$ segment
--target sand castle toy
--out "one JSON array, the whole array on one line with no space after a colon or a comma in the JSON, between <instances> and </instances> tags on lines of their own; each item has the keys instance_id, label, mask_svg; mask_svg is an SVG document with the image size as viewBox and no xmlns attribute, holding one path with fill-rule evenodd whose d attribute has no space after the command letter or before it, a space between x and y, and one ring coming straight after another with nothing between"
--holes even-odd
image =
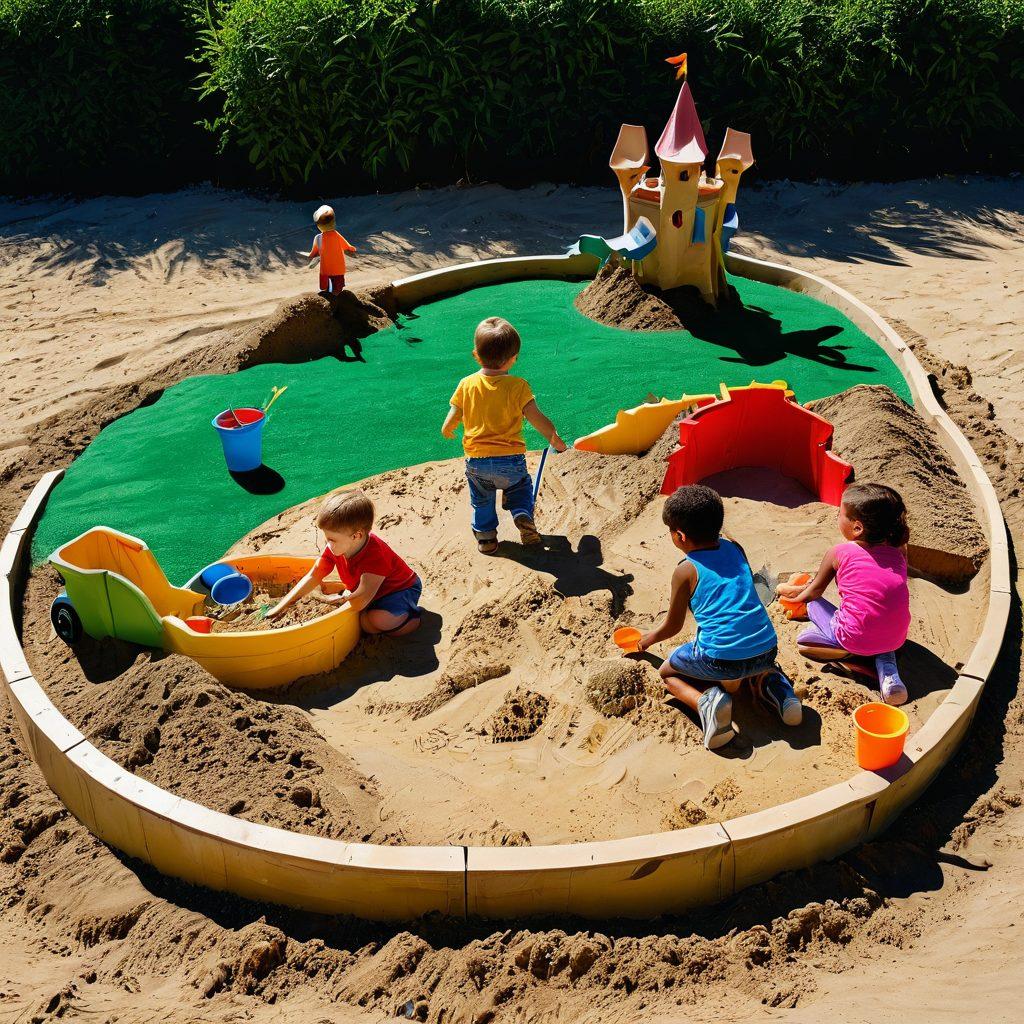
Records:
<instances>
[{"instance_id":1,"label":"sand castle toy","mask_svg":"<svg viewBox=\"0 0 1024 1024\"><path fill-rule=\"evenodd\" d=\"M208 600L198 574L184 587L174 587L167 579L153 553L143 541L107 527L95 527L59 548L49 558L66 585L51 607L51 619L60 638L73 644L84 632L98 640L110 637L187 655L223 683L243 689L262 689L284 685L300 677L332 670L350 653L360 638L359 614L346 603L311 621L271 630L205 633L185 622L189 618L202 619ZM314 558L280 555L227 558L222 561L256 585L288 589L314 565Z\"/></svg>"},{"instance_id":2,"label":"sand castle toy","mask_svg":"<svg viewBox=\"0 0 1024 1024\"><path fill-rule=\"evenodd\" d=\"M749 387L730 388L723 384L721 400L702 406L679 423L679 446L669 457L661 493L670 495L679 487L731 469L751 467L768 468L798 481L822 502L839 506L844 486L853 477L853 467L831 452L833 428L830 423L798 404L783 380L768 384L752 383Z\"/></svg>"},{"instance_id":3,"label":"sand castle toy","mask_svg":"<svg viewBox=\"0 0 1024 1024\"><path fill-rule=\"evenodd\" d=\"M727 128L712 179L701 170L709 152L688 83L684 79L671 115L654 149L660 163L659 177L646 176L651 167L645 127L623 123L608 163L619 183L623 201L623 237L607 241L608 246L630 260L634 274L642 282L665 290L683 286L697 287L705 301L714 304L727 287L723 254L739 225L736 198L742 174L754 164L750 135ZM633 238L636 227L641 226L636 245L621 247L611 243ZM591 251L591 247L580 241L580 251Z\"/></svg>"}]
</instances>

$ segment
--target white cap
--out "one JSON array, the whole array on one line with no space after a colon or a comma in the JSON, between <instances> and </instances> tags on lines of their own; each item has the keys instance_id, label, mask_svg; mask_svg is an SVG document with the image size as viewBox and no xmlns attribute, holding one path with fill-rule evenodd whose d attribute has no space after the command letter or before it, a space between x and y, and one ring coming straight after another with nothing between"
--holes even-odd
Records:
<instances>
[{"instance_id":1,"label":"white cap","mask_svg":"<svg viewBox=\"0 0 1024 1024\"><path fill-rule=\"evenodd\" d=\"M314 223L318 223L322 220L328 218L333 219L335 216L333 208L327 205L323 205L316 210L313 217Z\"/></svg>"}]
</instances>

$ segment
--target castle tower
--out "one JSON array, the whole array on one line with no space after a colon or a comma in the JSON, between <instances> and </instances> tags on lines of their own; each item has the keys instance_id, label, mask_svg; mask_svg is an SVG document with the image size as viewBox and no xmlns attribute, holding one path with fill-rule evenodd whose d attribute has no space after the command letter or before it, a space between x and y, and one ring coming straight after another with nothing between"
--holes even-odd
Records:
<instances>
[{"instance_id":1,"label":"castle tower","mask_svg":"<svg viewBox=\"0 0 1024 1024\"><path fill-rule=\"evenodd\" d=\"M654 149L661 166L660 178L646 177L648 156L646 133L642 126L622 125L609 164L617 178L624 202L624 234L630 231L642 216L657 226L657 243L655 249L633 265L638 279L664 290L682 286L695 286L708 303L714 304L727 285L722 248L723 230L727 245L737 223L735 201L741 175L753 164L749 135L728 129L717 161L715 178L709 179L701 172L708 150L688 82L683 82L668 121Z\"/></svg>"}]
</instances>

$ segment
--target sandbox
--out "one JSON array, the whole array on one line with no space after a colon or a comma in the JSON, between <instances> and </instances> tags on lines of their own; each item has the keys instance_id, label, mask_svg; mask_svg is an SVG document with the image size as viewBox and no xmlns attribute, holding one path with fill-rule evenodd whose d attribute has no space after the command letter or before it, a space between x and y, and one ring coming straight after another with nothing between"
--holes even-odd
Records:
<instances>
[{"instance_id":1,"label":"sandbox","mask_svg":"<svg viewBox=\"0 0 1024 1024\"><path fill-rule=\"evenodd\" d=\"M732 257L729 270L807 291L832 302L880 344L904 374L918 410L935 429L977 505L992 557L965 594L937 597L915 581L915 603L927 612L916 635L944 668L916 703L911 737L902 761L884 773L855 772L838 744L817 761L813 737L786 744L752 708L746 718L750 763L716 777L693 766L707 762L702 751L685 749L692 727L645 700L626 708L620 691L571 717L579 702L565 691L579 660L576 648L611 659L607 626L620 614L622 577L649 603L629 609L637 616L654 614L665 585L664 556L652 550L659 532L647 505L621 527L607 550L576 551L575 564L590 562L589 579L564 581L559 611L586 625L567 628L572 643L546 663L544 642L537 643L538 681L511 669L463 689L452 675L458 730L431 718L432 684L415 688L416 667L335 708L313 689L295 694L324 736L345 733L358 770L385 779L392 766L367 761L388 729L402 734L393 745L397 779L415 765L434 764L438 775L391 799L391 820L405 823L425 798L445 799L445 770L456 780L446 788L453 802L501 809L493 818L449 816L458 834L422 833L405 846L401 834L364 844L287 832L206 808L160 789L108 759L54 708L31 675L5 607L4 670L34 757L64 802L102 838L170 874L248 895L315 909L395 918L432 910L500 916L547 911L644 916L705 904L783 870L835 855L880 831L930 780L964 735L1003 633L1009 595L1006 545L995 497L975 455L938 407L914 357L874 314L823 281L767 264ZM394 283L402 304L485 280L573 272L572 259L552 257L470 265ZM827 534L833 513L774 482L779 490L772 529L790 532L787 545L763 554L801 560ZM52 479L43 481L5 543L5 570L16 573ZM758 772L770 757L795 780L787 802L772 807L758 801ZM739 495L752 485L750 477L719 481L740 529L765 517L763 503ZM829 704L849 702L853 689L803 680L823 734L832 728ZM580 780L583 772L594 785L578 788L579 799L546 819L537 797ZM505 784L489 794L454 773L456 766L495 763ZM928 630L944 613L980 639L944 648ZM674 775L628 775L645 748L672 754ZM528 585L514 592L497 576L499 590L543 613L546 598ZM309 518L299 507L274 521L283 542ZM456 466L425 466L439 492L452 493ZM401 513L402 476L384 474L369 486L388 492ZM558 523L557 505L544 509L546 531L570 534L585 522ZM465 564L456 539L451 549L434 553L454 576ZM757 563L756 530L740 537ZM548 483L550 500L558 502L558 473ZM381 524L389 536L401 533L401 521ZM488 649L502 644L485 630L480 640ZM601 691L596 671L581 681ZM532 831L519 824L533 807ZM504 567L522 574L531 569L516 562ZM278 542L263 529L258 544ZM418 702L416 719L401 707Z\"/></svg>"}]
</instances>

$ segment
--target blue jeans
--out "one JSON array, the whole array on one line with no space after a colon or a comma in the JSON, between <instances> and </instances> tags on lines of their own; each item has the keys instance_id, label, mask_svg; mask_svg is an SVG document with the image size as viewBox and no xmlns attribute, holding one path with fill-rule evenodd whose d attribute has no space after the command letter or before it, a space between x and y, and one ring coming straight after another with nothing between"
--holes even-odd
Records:
<instances>
[{"instance_id":1,"label":"blue jeans","mask_svg":"<svg viewBox=\"0 0 1024 1024\"><path fill-rule=\"evenodd\" d=\"M523 516L533 517L534 509L532 480L527 470L525 455L514 455L487 457L472 457L466 459L466 475L469 485L473 532L480 540L492 540L497 538L498 518L496 508L496 494L499 489L503 492L502 506L509 511L514 519Z\"/></svg>"},{"instance_id":2,"label":"blue jeans","mask_svg":"<svg viewBox=\"0 0 1024 1024\"><path fill-rule=\"evenodd\" d=\"M777 655L777 646L762 654L739 660L729 660L712 658L701 648L698 641L694 640L678 647L669 654L669 663L673 669L686 677L696 680L714 682L742 679L771 670L774 666Z\"/></svg>"}]
</instances>

